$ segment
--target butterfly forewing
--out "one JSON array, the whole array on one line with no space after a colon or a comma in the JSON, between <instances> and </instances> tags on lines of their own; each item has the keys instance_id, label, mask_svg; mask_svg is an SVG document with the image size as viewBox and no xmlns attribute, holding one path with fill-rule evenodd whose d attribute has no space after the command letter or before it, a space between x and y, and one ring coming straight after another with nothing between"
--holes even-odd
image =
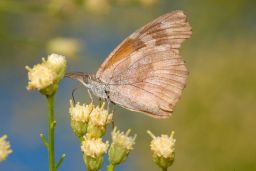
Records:
<instances>
[{"instance_id":1,"label":"butterfly forewing","mask_svg":"<svg viewBox=\"0 0 256 171\"><path fill-rule=\"evenodd\" d=\"M179 49L183 41L191 36L192 32L191 27L187 21L185 14L181 11L175 11L164 15L151 22L132 34L117 47L107 58L96 73L96 77L108 86L109 90L109 96L110 100L126 108L148 114L151 116L159 118L166 118L170 116L174 108L182 93L184 86L185 86L188 73L183 60L179 53Z\"/></svg>"}]
</instances>

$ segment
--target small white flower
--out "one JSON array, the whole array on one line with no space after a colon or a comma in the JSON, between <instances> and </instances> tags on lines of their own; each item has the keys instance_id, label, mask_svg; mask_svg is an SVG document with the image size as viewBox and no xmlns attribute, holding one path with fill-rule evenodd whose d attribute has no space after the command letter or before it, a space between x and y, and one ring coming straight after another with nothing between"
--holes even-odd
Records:
<instances>
[{"instance_id":1,"label":"small white flower","mask_svg":"<svg viewBox=\"0 0 256 171\"><path fill-rule=\"evenodd\" d=\"M154 136L149 130L148 133L153 139L150 144L151 150L153 153L159 157L169 158L173 158L174 156L175 145L175 141L176 141L173 136L174 136L174 134L173 130L170 136L166 135L162 135L159 137Z\"/></svg>"},{"instance_id":2,"label":"small white flower","mask_svg":"<svg viewBox=\"0 0 256 171\"><path fill-rule=\"evenodd\" d=\"M70 105L69 112L71 116L71 119L76 121L87 122L88 122L89 116L93 109L93 105L92 103L88 105L82 104L84 105L80 105L80 104L81 103L77 102L74 107L74 105L72 100L70 100Z\"/></svg>"},{"instance_id":3,"label":"small white flower","mask_svg":"<svg viewBox=\"0 0 256 171\"><path fill-rule=\"evenodd\" d=\"M101 138L90 138L86 136L84 136L84 140L82 142L81 149L86 155L87 156L91 156L89 157L96 158L102 156L107 150L109 145L108 141L105 143L103 142Z\"/></svg>"},{"instance_id":4,"label":"small white flower","mask_svg":"<svg viewBox=\"0 0 256 171\"><path fill-rule=\"evenodd\" d=\"M26 67L27 71L28 69L28 78L29 80L27 88L29 90L38 89L36 90L41 90L45 88L46 88L51 85L55 82L57 78L57 74L52 70L43 62L42 64L38 64L34 66L31 68L27 66Z\"/></svg>"},{"instance_id":5,"label":"small white flower","mask_svg":"<svg viewBox=\"0 0 256 171\"><path fill-rule=\"evenodd\" d=\"M64 68L66 68L66 62L67 64L65 57L61 55L56 54L53 54L49 55L46 62L49 67L50 68L51 68L57 72L57 73L63 69Z\"/></svg>"},{"instance_id":6,"label":"small white flower","mask_svg":"<svg viewBox=\"0 0 256 171\"><path fill-rule=\"evenodd\" d=\"M133 149L133 145L135 144L136 135L132 136L134 137L129 136L130 131L131 131L130 129L125 132L127 133L122 132L115 127L111 134L112 136L113 145L114 144L116 144L121 146L125 148L130 151L131 150Z\"/></svg>"},{"instance_id":7,"label":"small white flower","mask_svg":"<svg viewBox=\"0 0 256 171\"><path fill-rule=\"evenodd\" d=\"M1 161L7 158L7 157L11 152L12 154L12 151L10 147L10 143L6 140L7 136L8 135L2 135L4 136L0 137L0 161Z\"/></svg>"},{"instance_id":8,"label":"small white flower","mask_svg":"<svg viewBox=\"0 0 256 171\"><path fill-rule=\"evenodd\" d=\"M105 106L104 102L101 107L97 106L97 107L93 109L90 115L90 117L89 124L99 126L104 126L112 122L113 118L113 114L109 114L107 110L104 109L104 104Z\"/></svg>"}]
</instances>

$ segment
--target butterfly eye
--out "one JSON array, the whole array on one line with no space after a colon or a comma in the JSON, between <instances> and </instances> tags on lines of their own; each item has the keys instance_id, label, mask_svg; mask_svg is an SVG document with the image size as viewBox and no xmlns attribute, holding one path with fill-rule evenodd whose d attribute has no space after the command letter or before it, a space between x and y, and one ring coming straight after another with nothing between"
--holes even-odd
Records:
<instances>
[{"instance_id":1,"label":"butterfly eye","mask_svg":"<svg viewBox=\"0 0 256 171\"><path fill-rule=\"evenodd\" d=\"M84 73L83 78L83 82L86 84L88 84L90 79L91 79L91 76L87 74Z\"/></svg>"}]
</instances>

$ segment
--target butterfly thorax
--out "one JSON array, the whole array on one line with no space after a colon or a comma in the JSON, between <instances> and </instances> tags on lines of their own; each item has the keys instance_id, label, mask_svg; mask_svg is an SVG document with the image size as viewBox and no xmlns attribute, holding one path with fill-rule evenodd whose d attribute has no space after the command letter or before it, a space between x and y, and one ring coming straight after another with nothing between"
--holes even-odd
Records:
<instances>
[{"instance_id":1,"label":"butterfly thorax","mask_svg":"<svg viewBox=\"0 0 256 171\"><path fill-rule=\"evenodd\" d=\"M108 98L107 91L107 86L102 82L98 79L96 78L94 74L90 74L90 76L89 74L87 80L84 84L86 87L90 89L90 90L94 95L103 99L107 99Z\"/></svg>"}]
</instances>

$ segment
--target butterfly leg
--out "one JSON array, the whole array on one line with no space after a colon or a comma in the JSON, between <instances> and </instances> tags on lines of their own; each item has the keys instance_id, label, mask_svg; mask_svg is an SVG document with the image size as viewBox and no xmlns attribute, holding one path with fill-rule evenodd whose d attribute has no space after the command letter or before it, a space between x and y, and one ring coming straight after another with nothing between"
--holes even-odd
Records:
<instances>
[{"instance_id":1,"label":"butterfly leg","mask_svg":"<svg viewBox=\"0 0 256 171\"><path fill-rule=\"evenodd\" d=\"M114 120L113 119L111 123L112 131L114 129L115 125Z\"/></svg>"},{"instance_id":2,"label":"butterfly leg","mask_svg":"<svg viewBox=\"0 0 256 171\"><path fill-rule=\"evenodd\" d=\"M113 105L113 107L112 112L114 116L115 108L115 103L111 102ZM112 124L112 129L114 129L115 125L114 120L112 120L111 126Z\"/></svg>"},{"instance_id":3,"label":"butterfly leg","mask_svg":"<svg viewBox=\"0 0 256 171\"><path fill-rule=\"evenodd\" d=\"M111 101L109 97L109 92L105 90L105 93L107 97L105 100L107 101L107 109L109 112L109 108Z\"/></svg>"},{"instance_id":4,"label":"butterfly leg","mask_svg":"<svg viewBox=\"0 0 256 171\"><path fill-rule=\"evenodd\" d=\"M91 102L92 104L93 102L93 98L91 93L89 89L87 89Z\"/></svg>"},{"instance_id":5,"label":"butterfly leg","mask_svg":"<svg viewBox=\"0 0 256 171\"><path fill-rule=\"evenodd\" d=\"M109 111L111 100L110 102L109 98L106 99L107 103L107 111Z\"/></svg>"}]
</instances>

